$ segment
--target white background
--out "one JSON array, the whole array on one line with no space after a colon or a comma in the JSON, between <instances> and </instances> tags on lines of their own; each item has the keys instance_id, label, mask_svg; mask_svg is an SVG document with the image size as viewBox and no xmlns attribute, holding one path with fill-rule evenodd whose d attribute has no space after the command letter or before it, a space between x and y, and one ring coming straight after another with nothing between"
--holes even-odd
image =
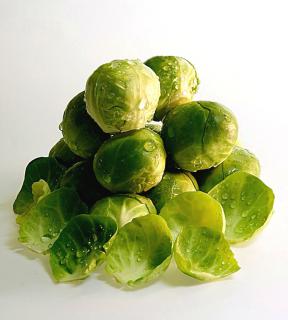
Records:
<instances>
[{"instance_id":1,"label":"white background","mask_svg":"<svg viewBox=\"0 0 288 320\"><path fill-rule=\"evenodd\" d=\"M288 319L287 289L288 285L288 172L287 167L288 157L287 82L288 66L287 33L288 27L285 1L220 1L167 1L144 1L32 0L0 0L0 164L0 319L86 319L212 319ZM106 276L95 274L79 285L55 285L51 279L47 260L25 250L17 242L17 231L11 206L22 182L25 166L32 158L45 155L60 136L58 125L67 102L76 94L84 88L86 79L98 65L116 58L139 58L144 60L154 55L182 55L197 67L201 83L197 99L216 100L231 108L239 119L240 141L260 158L262 165L262 179L275 190L276 199L274 215L267 227L254 242L234 250L242 270L228 279L216 282L201 284L181 274L172 267L159 281L144 289L133 291L120 289Z\"/></svg>"}]
</instances>

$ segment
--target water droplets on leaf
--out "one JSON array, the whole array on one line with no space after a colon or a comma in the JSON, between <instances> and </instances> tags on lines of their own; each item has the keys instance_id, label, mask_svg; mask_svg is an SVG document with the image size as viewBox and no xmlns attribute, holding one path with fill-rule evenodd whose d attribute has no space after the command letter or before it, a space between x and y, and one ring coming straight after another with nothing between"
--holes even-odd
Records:
<instances>
[{"instance_id":1,"label":"water droplets on leaf","mask_svg":"<svg viewBox=\"0 0 288 320\"><path fill-rule=\"evenodd\" d=\"M145 141L144 148L145 150L149 152L153 151L153 149L154 151L156 147L154 142L152 141L147 141L146 143Z\"/></svg>"}]
</instances>

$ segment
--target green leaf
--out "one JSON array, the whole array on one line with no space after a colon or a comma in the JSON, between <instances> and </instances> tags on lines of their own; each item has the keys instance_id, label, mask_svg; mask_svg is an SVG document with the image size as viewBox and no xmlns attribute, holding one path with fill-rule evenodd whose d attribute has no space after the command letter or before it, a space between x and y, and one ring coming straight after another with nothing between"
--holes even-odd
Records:
<instances>
[{"instance_id":1,"label":"green leaf","mask_svg":"<svg viewBox=\"0 0 288 320\"><path fill-rule=\"evenodd\" d=\"M119 228L129 222L134 218L152 213L153 214L158 214L151 200L143 196L135 194L128 194L126 195L115 195L104 198L96 202L92 208L90 214L97 216L107 216L112 218L116 221Z\"/></svg>"},{"instance_id":2,"label":"green leaf","mask_svg":"<svg viewBox=\"0 0 288 320\"><path fill-rule=\"evenodd\" d=\"M229 176L224 180L213 188L209 193L215 199L220 202L224 210L226 221L226 227L225 238L231 243L238 243L250 239L256 232L262 228L272 212L274 201L274 196L273 191L258 178L248 173L239 171Z\"/></svg>"},{"instance_id":3,"label":"green leaf","mask_svg":"<svg viewBox=\"0 0 288 320\"><path fill-rule=\"evenodd\" d=\"M54 279L58 282L64 282L83 279L90 275L94 271L96 267L105 256L104 248L103 247L117 231L117 226L114 220L108 217L98 217L85 214L81 214L71 219L54 244L50 251L50 263Z\"/></svg>"},{"instance_id":4,"label":"green leaf","mask_svg":"<svg viewBox=\"0 0 288 320\"><path fill-rule=\"evenodd\" d=\"M196 172L196 178L199 184L200 190L204 192L208 192L210 190L216 185L222 181L228 176L233 173L237 171L244 171L259 177L260 173L260 164L257 158L248 150L238 146L235 146L232 152L219 166L207 170L201 171Z\"/></svg>"},{"instance_id":5,"label":"green leaf","mask_svg":"<svg viewBox=\"0 0 288 320\"><path fill-rule=\"evenodd\" d=\"M227 276L239 270L240 269L229 246L222 233L205 227L185 226L177 237L174 247L174 257L178 268L187 275L200 280L213 280Z\"/></svg>"},{"instance_id":6,"label":"green leaf","mask_svg":"<svg viewBox=\"0 0 288 320\"><path fill-rule=\"evenodd\" d=\"M26 168L24 181L20 191L13 205L13 209L16 214L23 214L29 210L35 203L32 191L32 184L41 180L45 181L51 191L55 190L59 186L59 181L65 169L53 158L47 157L41 157L37 158L30 162Z\"/></svg>"},{"instance_id":7,"label":"green leaf","mask_svg":"<svg viewBox=\"0 0 288 320\"><path fill-rule=\"evenodd\" d=\"M174 239L175 239L183 227L189 225L208 227L221 232L225 232L225 217L220 203L207 194L200 191L196 191L194 192L186 192L179 195L167 202L161 210L160 214L166 221L172 233Z\"/></svg>"},{"instance_id":8,"label":"green leaf","mask_svg":"<svg viewBox=\"0 0 288 320\"><path fill-rule=\"evenodd\" d=\"M164 219L159 216L152 214L136 218L122 227L116 236L108 252L107 257L106 271L114 276L118 282L130 286L134 286L147 283L159 277L167 268L171 260L172 248L172 241L170 232Z\"/></svg>"},{"instance_id":9,"label":"green leaf","mask_svg":"<svg viewBox=\"0 0 288 320\"><path fill-rule=\"evenodd\" d=\"M88 210L86 205L82 202L76 192L67 188L61 188L54 191L43 198L24 215L18 216L17 222L19 223L19 241L32 250L40 253L44 253L51 247L61 231L72 217L83 213L87 213Z\"/></svg>"}]
</instances>

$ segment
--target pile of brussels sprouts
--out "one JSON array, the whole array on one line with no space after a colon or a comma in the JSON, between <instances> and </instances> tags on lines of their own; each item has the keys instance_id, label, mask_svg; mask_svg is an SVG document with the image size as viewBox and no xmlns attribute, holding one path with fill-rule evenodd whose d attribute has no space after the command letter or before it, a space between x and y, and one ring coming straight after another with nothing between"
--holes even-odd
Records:
<instances>
[{"instance_id":1,"label":"pile of brussels sprouts","mask_svg":"<svg viewBox=\"0 0 288 320\"><path fill-rule=\"evenodd\" d=\"M49 254L52 273L56 282L64 282L87 278L100 264L105 263L105 270L123 285L133 286L145 284L156 279L167 269L173 256L179 270L189 276L202 280L213 280L227 276L240 269L229 244L241 243L253 237L266 223L272 212L274 199L273 191L259 179L260 165L255 155L237 144L238 128L236 119L230 110L218 103L209 101L192 101L199 84L198 76L193 65L185 59L173 56L156 56L143 63L138 60L116 60L100 66L88 79L85 91L80 93L69 102L60 125L63 137L50 151L49 156L35 159L27 165L23 185L13 205L19 227L19 241L36 253Z\"/></svg>"}]
</instances>

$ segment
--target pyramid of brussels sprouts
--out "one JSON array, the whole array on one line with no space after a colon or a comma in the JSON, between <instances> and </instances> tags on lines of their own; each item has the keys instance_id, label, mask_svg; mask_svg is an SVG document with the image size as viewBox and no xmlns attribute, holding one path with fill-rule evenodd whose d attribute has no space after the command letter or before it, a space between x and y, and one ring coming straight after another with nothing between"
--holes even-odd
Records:
<instances>
[{"instance_id":1,"label":"pyramid of brussels sprouts","mask_svg":"<svg viewBox=\"0 0 288 320\"><path fill-rule=\"evenodd\" d=\"M273 211L274 192L259 179L260 165L254 154L236 144L238 137L238 127L236 118L230 110L221 104L209 101L192 101L199 85L199 80L194 66L184 58L172 56L156 56L143 63L138 60L116 60L98 67L87 81L85 91L78 94L67 104L60 127L63 137L52 148L48 157L40 157L28 163L23 184L13 206L19 226L19 241L32 250L49 256L53 278L58 282L66 282L87 278L101 263L105 264L105 270L123 285L131 286L144 285L160 276L168 267L173 257L179 270L187 275L203 281L221 278L236 272L240 268L229 245L251 239L265 224Z\"/></svg>"}]
</instances>

